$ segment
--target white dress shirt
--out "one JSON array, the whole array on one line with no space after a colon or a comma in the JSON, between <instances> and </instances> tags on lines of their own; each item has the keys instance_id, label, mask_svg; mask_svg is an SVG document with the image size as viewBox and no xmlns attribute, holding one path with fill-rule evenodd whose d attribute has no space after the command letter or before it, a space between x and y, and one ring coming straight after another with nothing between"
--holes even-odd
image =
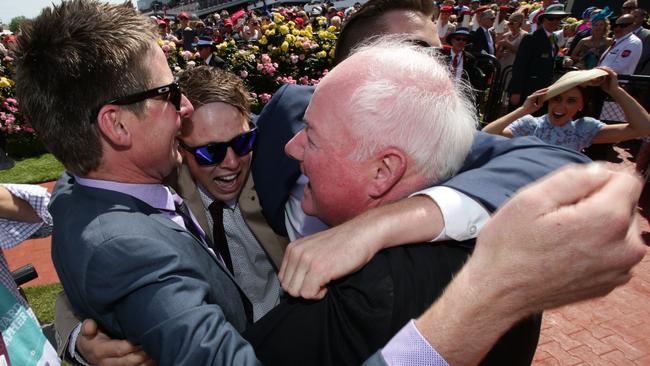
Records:
<instances>
[{"instance_id":1,"label":"white dress shirt","mask_svg":"<svg viewBox=\"0 0 650 366\"><path fill-rule=\"evenodd\" d=\"M448 187L439 186L422 190L410 196L425 195L431 198L441 210L444 222L444 227L437 237L433 238L431 242L450 240L462 241L475 238L490 217L488 211L480 204L466 195ZM285 207L285 224L291 241L327 229L327 225L315 217L306 215L301 207L302 194L304 187L309 180L302 174L293 189Z\"/></svg>"}]
</instances>

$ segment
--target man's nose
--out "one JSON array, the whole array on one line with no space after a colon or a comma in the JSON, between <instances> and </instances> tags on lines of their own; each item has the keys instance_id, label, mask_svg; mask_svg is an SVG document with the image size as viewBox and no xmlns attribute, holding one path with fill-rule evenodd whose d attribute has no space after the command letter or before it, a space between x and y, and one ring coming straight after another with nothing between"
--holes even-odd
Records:
<instances>
[{"instance_id":1,"label":"man's nose","mask_svg":"<svg viewBox=\"0 0 650 366\"><path fill-rule=\"evenodd\" d=\"M304 145L306 137L306 134L304 130L300 130L285 146L285 153L290 157L296 160L301 161L304 153Z\"/></svg>"}]
</instances>

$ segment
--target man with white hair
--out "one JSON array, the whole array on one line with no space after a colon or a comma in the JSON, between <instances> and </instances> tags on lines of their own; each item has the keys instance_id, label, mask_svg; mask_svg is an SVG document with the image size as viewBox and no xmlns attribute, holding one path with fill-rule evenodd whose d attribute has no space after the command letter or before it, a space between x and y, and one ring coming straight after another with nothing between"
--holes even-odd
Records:
<instances>
[{"instance_id":1,"label":"man with white hair","mask_svg":"<svg viewBox=\"0 0 650 366\"><path fill-rule=\"evenodd\" d=\"M380 40L375 44L362 48L340 64L318 85L304 117L306 125L286 146L286 152L300 162L302 172L309 178L301 205L307 214L317 216L330 225L339 225L373 208L399 200L422 188L448 178L460 168L472 144L475 126L473 106L450 77L445 66L425 49L390 40ZM419 334L410 318L422 312L439 294L440 288L464 262L462 244L419 244L389 249L381 252L359 271L328 286L328 296L317 303L294 299L273 310L245 333L261 361L267 364L356 364L406 323L402 332L412 335L409 347L418 348L418 354L427 355L427 363L433 362L435 352ZM511 330L484 360L483 356L493 343L482 345L477 355L469 353L465 362L503 365L530 364L536 345L536 336L530 322L525 321ZM522 305L528 310L511 314L511 322L502 330L542 309L522 298ZM383 351L383 358L389 361L400 347L388 346ZM333 104L339 106L334 111L329 107Z\"/></svg>"}]
</instances>

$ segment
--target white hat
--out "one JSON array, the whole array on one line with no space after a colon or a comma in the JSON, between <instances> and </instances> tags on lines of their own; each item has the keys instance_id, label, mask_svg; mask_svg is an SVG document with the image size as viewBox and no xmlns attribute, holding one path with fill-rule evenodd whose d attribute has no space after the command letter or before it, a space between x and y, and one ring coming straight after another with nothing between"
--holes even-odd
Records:
<instances>
[{"instance_id":1,"label":"white hat","mask_svg":"<svg viewBox=\"0 0 650 366\"><path fill-rule=\"evenodd\" d=\"M553 84L549 88L543 99L545 101L568 90L598 78L607 76L608 74L605 70L597 68L588 70L572 71L565 74Z\"/></svg>"}]
</instances>

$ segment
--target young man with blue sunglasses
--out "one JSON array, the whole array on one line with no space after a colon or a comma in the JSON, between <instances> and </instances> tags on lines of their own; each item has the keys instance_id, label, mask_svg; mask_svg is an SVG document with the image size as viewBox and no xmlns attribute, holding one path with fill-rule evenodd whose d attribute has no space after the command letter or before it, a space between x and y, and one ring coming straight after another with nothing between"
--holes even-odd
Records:
<instances>
[{"instance_id":1,"label":"young man with blue sunglasses","mask_svg":"<svg viewBox=\"0 0 650 366\"><path fill-rule=\"evenodd\" d=\"M179 182L176 186L177 192L183 196L199 222L214 242L226 242L226 247L217 248L253 306L253 319L257 320L278 304L282 291L277 275L284 249L288 243L287 238L275 234L265 222L257 220L253 217L261 211L250 172L251 163L258 130L251 121L248 92L241 79L230 73L214 68L203 66L181 73L180 83L187 96L196 107L195 113L189 119L185 120L181 130L181 152L184 164L179 171Z\"/></svg>"}]
</instances>

